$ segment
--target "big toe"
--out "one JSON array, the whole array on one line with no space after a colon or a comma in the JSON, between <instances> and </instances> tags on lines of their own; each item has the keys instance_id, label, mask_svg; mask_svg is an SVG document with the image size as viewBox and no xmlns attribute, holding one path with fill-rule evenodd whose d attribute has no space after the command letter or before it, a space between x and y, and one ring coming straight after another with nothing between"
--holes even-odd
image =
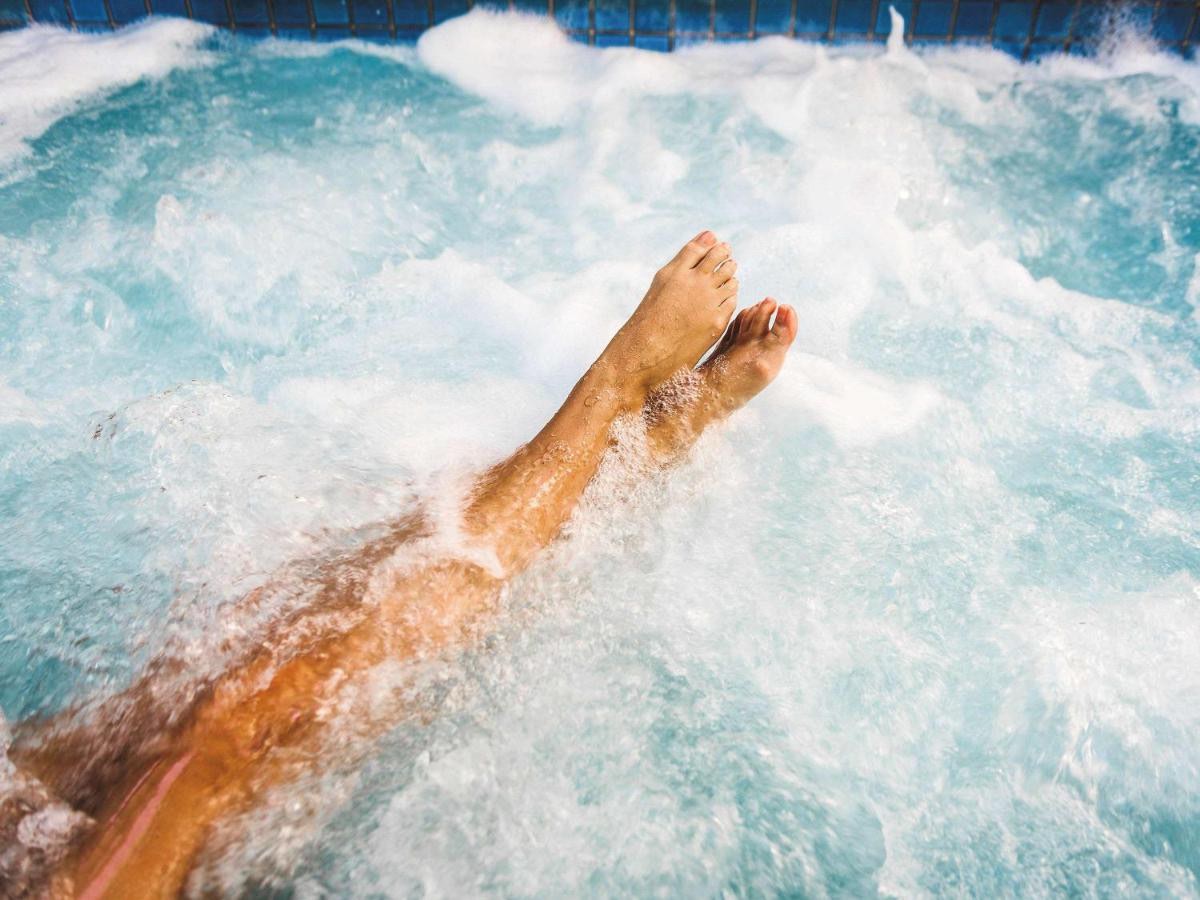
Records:
<instances>
[{"instance_id":1,"label":"big toe","mask_svg":"<svg viewBox=\"0 0 1200 900\"><path fill-rule=\"evenodd\" d=\"M672 262L686 268L693 268L705 255L713 245L717 243L717 237L712 231L705 230L683 246Z\"/></svg>"}]
</instances>

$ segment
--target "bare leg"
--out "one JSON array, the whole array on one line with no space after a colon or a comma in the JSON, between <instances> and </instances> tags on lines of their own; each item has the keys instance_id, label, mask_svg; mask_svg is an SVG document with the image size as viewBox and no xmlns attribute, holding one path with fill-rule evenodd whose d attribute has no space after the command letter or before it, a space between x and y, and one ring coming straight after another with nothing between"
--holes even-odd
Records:
<instances>
[{"instance_id":1,"label":"bare leg","mask_svg":"<svg viewBox=\"0 0 1200 900\"><path fill-rule=\"evenodd\" d=\"M708 359L694 372L681 372L650 395L643 409L648 447L655 461L669 462L681 456L707 427L741 407L775 378L796 335L797 319L793 309L768 298L739 312ZM52 751L38 766L32 761L39 756L36 744L22 763L28 768L47 770L57 764L60 770L52 780L73 807L93 814L105 788L119 782L122 770L144 771L161 756L179 718L180 697L169 702L152 688L175 663L169 659L151 669L128 695L117 698L101 729L79 728L55 735ZM398 522L355 554L352 560L336 559L320 566L315 573L318 585L312 607L296 612L273 626L266 640L277 659L288 636L313 633L312 619L336 616L344 623L346 615L360 607L369 573L401 546L430 535L429 524L417 516ZM249 596L248 603L255 602L262 589Z\"/></svg>"},{"instance_id":2,"label":"bare leg","mask_svg":"<svg viewBox=\"0 0 1200 900\"><path fill-rule=\"evenodd\" d=\"M558 532L594 473L617 417L641 410L650 391L680 369L689 369L725 328L734 307L737 285L728 247L706 232L691 242L658 273L638 309L572 391L563 406L535 438L482 477L468 496L461 525L468 544L460 553L431 557L389 572L386 563L374 567L367 590L376 600L373 614L352 627L312 642L282 662L268 648L212 687L149 768L134 769L96 805L97 831L56 885L59 890L89 897L174 896L214 821L251 803L266 787L286 779L296 760L318 744L322 725L345 686L385 659L421 657L469 636L475 624L494 604L499 588ZM53 780L52 766L42 773Z\"/></svg>"},{"instance_id":3,"label":"bare leg","mask_svg":"<svg viewBox=\"0 0 1200 900\"><path fill-rule=\"evenodd\" d=\"M216 684L210 679L191 677L186 661L169 650L151 662L130 688L93 709L71 709L50 720L32 720L19 724L9 756L12 761L53 787L58 797L84 814L95 815L112 789L127 779L131 771L142 772L169 750L180 728L186 726L195 708L209 698ZM290 657L296 646L324 633L344 630L370 612L364 598L372 571L404 545L429 536L432 528L422 516L414 514L390 523L383 532L348 554L342 553L317 563L290 565L269 584L251 591L230 612L239 626L236 633L248 646L234 646L228 641L215 649L233 670L256 655L250 647L269 647L275 659ZM275 594L301 593L306 603L277 619L256 634L240 634L248 621L256 616L265 597Z\"/></svg>"}]
</instances>

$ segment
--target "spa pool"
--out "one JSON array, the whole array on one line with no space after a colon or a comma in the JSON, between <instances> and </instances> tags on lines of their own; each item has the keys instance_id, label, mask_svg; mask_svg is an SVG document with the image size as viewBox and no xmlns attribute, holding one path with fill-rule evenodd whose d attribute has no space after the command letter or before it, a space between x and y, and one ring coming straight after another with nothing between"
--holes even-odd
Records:
<instances>
[{"instance_id":1,"label":"spa pool","mask_svg":"<svg viewBox=\"0 0 1200 900\"><path fill-rule=\"evenodd\" d=\"M477 11L428 31L415 47L248 40L170 18L99 36L37 26L0 35L0 707L9 723L113 696L165 650L189 660L192 676L219 669L235 602L290 560L321 554L514 448L545 420L679 244L706 226L734 244L745 305L769 294L798 307L801 334L779 381L675 468L630 485L610 469L592 488L564 538L510 588L487 641L441 660L377 672L380 689L407 690L419 712L361 755L326 760L237 825L244 836L206 858L191 887L225 895L318 897L615 896L1198 896L1200 869L1200 68L1119 31L1096 58L1052 57L1024 64L989 48L831 48L780 39L659 54L572 44L544 20Z\"/></svg>"}]
</instances>

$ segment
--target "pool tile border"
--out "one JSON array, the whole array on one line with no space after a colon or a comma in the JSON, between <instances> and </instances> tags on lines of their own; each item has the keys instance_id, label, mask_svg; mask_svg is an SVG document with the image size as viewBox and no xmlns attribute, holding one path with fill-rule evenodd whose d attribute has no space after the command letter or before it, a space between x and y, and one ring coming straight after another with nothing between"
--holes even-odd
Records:
<instances>
[{"instance_id":1,"label":"pool tile border","mask_svg":"<svg viewBox=\"0 0 1200 900\"><path fill-rule=\"evenodd\" d=\"M252 36L274 35L325 40L355 37L371 40L411 43L427 28L478 6L538 13L554 18L572 38L596 46L632 46L665 51L696 43L745 41L774 35L836 44L885 42L891 30L888 0L480 0L268 0L0 0L0 30L19 28L30 22L50 22L81 31L111 30L152 14L179 15ZM1191 59L1200 40L1200 0L1126 0L1118 6L1099 0L892 0L905 22L905 42L920 45L961 43L993 46L1025 60L1056 52L1085 53L1093 51L1115 15L1129 21L1166 48Z\"/></svg>"}]
</instances>

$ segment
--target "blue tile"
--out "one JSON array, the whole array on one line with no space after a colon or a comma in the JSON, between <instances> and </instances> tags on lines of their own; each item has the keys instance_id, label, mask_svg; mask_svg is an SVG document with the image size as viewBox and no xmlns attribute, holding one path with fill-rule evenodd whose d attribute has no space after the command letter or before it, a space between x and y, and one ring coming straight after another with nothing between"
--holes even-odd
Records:
<instances>
[{"instance_id":1,"label":"blue tile","mask_svg":"<svg viewBox=\"0 0 1200 900\"><path fill-rule=\"evenodd\" d=\"M231 0L234 13L234 20L241 31L246 26L261 25L269 22L265 0Z\"/></svg>"},{"instance_id":2,"label":"blue tile","mask_svg":"<svg viewBox=\"0 0 1200 900\"><path fill-rule=\"evenodd\" d=\"M589 9L587 0L558 0L555 5L555 19L564 27L570 29L581 29L586 30L589 26Z\"/></svg>"},{"instance_id":3,"label":"blue tile","mask_svg":"<svg viewBox=\"0 0 1200 900\"><path fill-rule=\"evenodd\" d=\"M244 37L259 39L266 38L271 36L271 32L269 27L257 25L245 26L239 25L237 31L238 34Z\"/></svg>"},{"instance_id":4,"label":"blue tile","mask_svg":"<svg viewBox=\"0 0 1200 900\"><path fill-rule=\"evenodd\" d=\"M589 36L585 28L584 30L577 30L569 31L568 34L569 39L577 43L585 44L589 44Z\"/></svg>"},{"instance_id":5,"label":"blue tile","mask_svg":"<svg viewBox=\"0 0 1200 900\"><path fill-rule=\"evenodd\" d=\"M775 34L788 33L791 25L791 5L790 0L758 0L755 27L756 32L760 34Z\"/></svg>"},{"instance_id":6,"label":"blue tile","mask_svg":"<svg viewBox=\"0 0 1200 900\"><path fill-rule=\"evenodd\" d=\"M60 0L31 0L31 5L34 20L38 22L51 23L61 23L65 24L68 20L64 3Z\"/></svg>"},{"instance_id":7,"label":"blue tile","mask_svg":"<svg viewBox=\"0 0 1200 900\"><path fill-rule=\"evenodd\" d=\"M1175 6L1161 6L1154 23L1154 35L1158 40L1170 43L1186 40L1194 12L1193 7Z\"/></svg>"},{"instance_id":8,"label":"blue tile","mask_svg":"<svg viewBox=\"0 0 1200 900\"><path fill-rule=\"evenodd\" d=\"M637 36L635 39L635 46L641 49L665 52L669 49L668 40L666 37L651 36Z\"/></svg>"},{"instance_id":9,"label":"blue tile","mask_svg":"<svg viewBox=\"0 0 1200 900\"><path fill-rule=\"evenodd\" d=\"M509 8L508 0L480 0L480 2L476 2L474 6L484 9L495 11L507 11Z\"/></svg>"},{"instance_id":10,"label":"blue tile","mask_svg":"<svg viewBox=\"0 0 1200 900\"><path fill-rule=\"evenodd\" d=\"M346 0L313 0L313 8L316 21L321 25L344 25L348 24Z\"/></svg>"},{"instance_id":11,"label":"blue tile","mask_svg":"<svg viewBox=\"0 0 1200 900\"><path fill-rule=\"evenodd\" d=\"M356 25L368 25L387 26L387 6L384 0L353 0L352 8Z\"/></svg>"},{"instance_id":12,"label":"blue tile","mask_svg":"<svg viewBox=\"0 0 1200 900\"><path fill-rule=\"evenodd\" d=\"M636 5L635 12L635 31L667 31L669 26L668 8L666 4L641 2Z\"/></svg>"},{"instance_id":13,"label":"blue tile","mask_svg":"<svg viewBox=\"0 0 1200 900\"><path fill-rule=\"evenodd\" d=\"M515 9L544 15L548 14L548 4L547 0L514 0L513 5Z\"/></svg>"},{"instance_id":14,"label":"blue tile","mask_svg":"<svg viewBox=\"0 0 1200 900\"><path fill-rule=\"evenodd\" d=\"M384 43L388 44L392 43L392 38L389 30L386 28L362 28L358 29L357 36L361 40L372 43Z\"/></svg>"},{"instance_id":15,"label":"blue tile","mask_svg":"<svg viewBox=\"0 0 1200 900\"><path fill-rule=\"evenodd\" d=\"M925 36L945 36L949 33L953 4L947 0L924 0L919 7L919 12L913 30L913 34Z\"/></svg>"},{"instance_id":16,"label":"blue tile","mask_svg":"<svg viewBox=\"0 0 1200 900\"><path fill-rule=\"evenodd\" d=\"M1008 41L996 40L992 43L994 47L1019 59L1022 57L1025 45L1023 41Z\"/></svg>"},{"instance_id":17,"label":"blue tile","mask_svg":"<svg viewBox=\"0 0 1200 900\"><path fill-rule=\"evenodd\" d=\"M686 47L708 44L709 40L705 34L681 34L676 37L675 42L675 48L678 49Z\"/></svg>"},{"instance_id":18,"label":"blue tile","mask_svg":"<svg viewBox=\"0 0 1200 900\"><path fill-rule=\"evenodd\" d=\"M1045 42L1035 42L1030 45L1028 53L1028 59L1036 59L1050 55L1062 53L1063 49L1063 43L1056 41L1047 41Z\"/></svg>"},{"instance_id":19,"label":"blue tile","mask_svg":"<svg viewBox=\"0 0 1200 900\"><path fill-rule=\"evenodd\" d=\"M1029 35L1033 4L1028 2L1002 2L997 15L995 30L996 39L1025 39Z\"/></svg>"},{"instance_id":20,"label":"blue tile","mask_svg":"<svg viewBox=\"0 0 1200 900\"><path fill-rule=\"evenodd\" d=\"M897 12L904 20L906 33L911 35L913 31L913 23L911 7L911 3L906 0L889 4L881 1L876 15L875 31L878 36L885 37L891 33L891 19L889 5L895 7Z\"/></svg>"},{"instance_id":21,"label":"blue tile","mask_svg":"<svg viewBox=\"0 0 1200 900\"><path fill-rule=\"evenodd\" d=\"M611 35L597 34L595 38L595 45L599 47L629 47L629 38L627 33L623 35Z\"/></svg>"},{"instance_id":22,"label":"blue tile","mask_svg":"<svg viewBox=\"0 0 1200 900\"><path fill-rule=\"evenodd\" d=\"M192 0L193 17L201 21L228 26L228 13L224 0Z\"/></svg>"},{"instance_id":23,"label":"blue tile","mask_svg":"<svg viewBox=\"0 0 1200 900\"><path fill-rule=\"evenodd\" d=\"M838 36L849 34L867 34L871 23L872 0L841 0L838 6L835 26Z\"/></svg>"},{"instance_id":24,"label":"blue tile","mask_svg":"<svg viewBox=\"0 0 1200 900\"><path fill-rule=\"evenodd\" d=\"M801 34L824 34L828 32L831 8L830 0L797 0L796 19L796 33Z\"/></svg>"},{"instance_id":25,"label":"blue tile","mask_svg":"<svg viewBox=\"0 0 1200 900\"><path fill-rule=\"evenodd\" d=\"M407 29L403 30L397 29L396 43L401 44L415 44L420 37L423 29Z\"/></svg>"},{"instance_id":26,"label":"blue tile","mask_svg":"<svg viewBox=\"0 0 1200 900\"><path fill-rule=\"evenodd\" d=\"M103 0L72 0L72 10L76 20L99 22L107 22L108 15Z\"/></svg>"},{"instance_id":27,"label":"blue tile","mask_svg":"<svg viewBox=\"0 0 1200 900\"><path fill-rule=\"evenodd\" d=\"M330 42L348 39L351 35L348 27L343 27L331 26L319 29L316 34L316 40L320 42Z\"/></svg>"},{"instance_id":28,"label":"blue tile","mask_svg":"<svg viewBox=\"0 0 1200 900\"><path fill-rule=\"evenodd\" d=\"M742 35L748 35L750 27L750 15L749 0L717 0L716 4L715 25L715 31L719 33Z\"/></svg>"},{"instance_id":29,"label":"blue tile","mask_svg":"<svg viewBox=\"0 0 1200 900\"><path fill-rule=\"evenodd\" d=\"M426 0L394 0L394 20L398 26L407 25L427 26L429 22L429 12Z\"/></svg>"},{"instance_id":30,"label":"blue tile","mask_svg":"<svg viewBox=\"0 0 1200 900\"><path fill-rule=\"evenodd\" d=\"M676 7L676 33L708 34L710 26L710 3L706 0L677 0Z\"/></svg>"},{"instance_id":31,"label":"blue tile","mask_svg":"<svg viewBox=\"0 0 1200 900\"><path fill-rule=\"evenodd\" d=\"M963 0L959 4L958 15L955 26L955 37L982 37L988 34L991 24L993 2L974 2L974 0Z\"/></svg>"},{"instance_id":32,"label":"blue tile","mask_svg":"<svg viewBox=\"0 0 1200 900\"><path fill-rule=\"evenodd\" d=\"M1037 20L1035 33L1038 37L1051 38L1065 38L1069 32L1074 12L1074 3L1045 3L1040 9Z\"/></svg>"},{"instance_id":33,"label":"blue tile","mask_svg":"<svg viewBox=\"0 0 1200 900\"><path fill-rule=\"evenodd\" d=\"M307 3L303 0L275 0L274 5L275 20L278 26L294 26L307 28L309 24L309 12Z\"/></svg>"},{"instance_id":34,"label":"blue tile","mask_svg":"<svg viewBox=\"0 0 1200 900\"><path fill-rule=\"evenodd\" d=\"M0 0L0 20L11 21L24 21L26 14L25 8L23 0Z\"/></svg>"},{"instance_id":35,"label":"blue tile","mask_svg":"<svg viewBox=\"0 0 1200 900\"><path fill-rule=\"evenodd\" d=\"M183 17L187 16L186 7L183 0L152 0L151 7L154 15L167 15Z\"/></svg>"},{"instance_id":36,"label":"blue tile","mask_svg":"<svg viewBox=\"0 0 1200 900\"><path fill-rule=\"evenodd\" d=\"M434 17L435 23L440 23L454 17L465 14L468 10L467 0L435 0L434 11Z\"/></svg>"},{"instance_id":37,"label":"blue tile","mask_svg":"<svg viewBox=\"0 0 1200 900\"><path fill-rule=\"evenodd\" d=\"M1068 49L1067 54L1077 56L1092 56L1095 52L1095 45L1091 42L1085 41L1083 42L1074 42Z\"/></svg>"},{"instance_id":38,"label":"blue tile","mask_svg":"<svg viewBox=\"0 0 1200 900\"><path fill-rule=\"evenodd\" d=\"M630 26L630 10L628 0L596 0L595 7L595 23L597 29L610 30L628 31Z\"/></svg>"},{"instance_id":39,"label":"blue tile","mask_svg":"<svg viewBox=\"0 0 1200 900\"><path fill-rule=\"evenodd\" d=\"M292 27L279 27L277 30L277 36L288 40L305 41L311 40L311 36L310 32L307 28L303 29Z\"/></svg>"},{"instance_id":40,"label":"blue tile","mask_svg":"<svg viewBox=\"0 0 1200 900\"><path fill-rule=\"evenodd\" d=\"M119 24L129 23L144 18L148 15L146 9L145 0L110 0L110 8L113 14L114 21Z\"/></svg>"}]
</instances>

